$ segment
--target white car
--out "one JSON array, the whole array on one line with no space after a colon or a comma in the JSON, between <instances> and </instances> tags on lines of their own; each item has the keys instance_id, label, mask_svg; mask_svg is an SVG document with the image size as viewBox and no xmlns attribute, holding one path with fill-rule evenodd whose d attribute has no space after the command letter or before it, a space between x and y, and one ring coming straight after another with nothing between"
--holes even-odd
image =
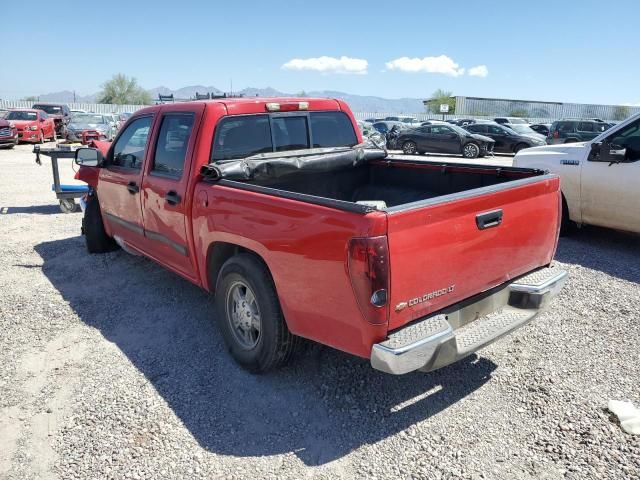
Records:
<instances>
[{"instance_id":1,"label":"white car","mask_svg":"<svg viewBox=\"0 0 640 480\"><path fill-rule=\"evenodd\" d=\"M575 225L587 224L640 233L640 114L637 114L604 132L589 142L585 142L543 146L525 149L517 153L513 162L513 166L547 170L560 176L563 206L563 229L565 233Z\"/></svg>"}]
</instances>

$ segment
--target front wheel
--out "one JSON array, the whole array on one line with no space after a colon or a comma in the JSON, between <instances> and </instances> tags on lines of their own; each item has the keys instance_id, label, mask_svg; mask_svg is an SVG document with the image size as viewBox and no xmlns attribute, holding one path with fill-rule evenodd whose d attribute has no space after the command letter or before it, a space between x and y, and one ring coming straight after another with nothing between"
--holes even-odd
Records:
<instances>
[{"instance_id":1,"label":"front wheel","mask_svg":"<svg viewBox=\"0 0 640 480\"><path fill-rule=\"evenodd\" d=\"M107 235L104 226L101 214L99 202L97 196L93 195L88 198L82 224L83 228L83 232L85 236L86 246L89 253L105 253L114 250L118 248L117 244L113 238Z\"/></svg>"},{"instance_id":2,"label":"front wheel","mask_svg":"<svg viewBox=\"0 0 640 480\"><path fill-rule=\"evenodd\" d=\"M480 149L479 146L474 143L469 143L463 146L463 157L466 158L473 159L478 157L480 153Z\"/></svg>"},{"instance_id":3,"label":"front wheel","mask_svg":"<svg viewBox=\"0 0 640 480\"><path fill-rule=\"evenodd\" d=\"M415 142L411 141L407 141L403 143L402 147L403 153L408 155L412 155L417 153L417 146Z\"/></svg>"},{"instance_id":4,"label":"front wheel","mask_svg":"<svg viewBox=\"0 0 640 480\"><path fill-rule=\"evenodd\" d=\"M244 368L255 373L266 372L284 364L290 359L297 343L297 337L290 333L285 322L272 278L266 266L251 254L240 254L231 258L223 265L218 278L215 293L215 299L217 315L217 322L225 342L233 358Z\"/></svg>"},{"instance_id":5,"label":"front wheel","mask_svg":"<svg viewBox=\"0 0 640 480\"><path fill-rule=\"evenodd\" d=\"M516 145L514 149L514 153L518 153L520 151L526 148L529 148L529 145L522 143L520 143Z\"/></svg>"}]
</instances>

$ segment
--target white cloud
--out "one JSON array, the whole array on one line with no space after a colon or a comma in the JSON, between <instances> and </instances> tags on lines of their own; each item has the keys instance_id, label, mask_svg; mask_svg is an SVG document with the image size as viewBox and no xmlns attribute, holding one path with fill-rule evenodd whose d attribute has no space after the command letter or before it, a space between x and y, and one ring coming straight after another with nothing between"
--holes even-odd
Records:
<instances>
[{"instance_id":1,"label":"white cloud","mask_svg":"<svg viewBox=\"0 0 640 480\"><path fill-rule=\"evenodd\" d=\"M465 69L462 68L449 57L445 55L435 57L413 58L403 57L387 62L386 65L387 69L414 73L418 72L437 73L457 77L465 74Z\"/></svg>"},{"instance_id":2,"label":"white cloud","mask_svg":"<svg viewBox=\"0 0 640 480\"><path fill-rule=\"evenodd\" d=\"M486 65L480 65L469 68L468 73L469 76L474 76L483 78L488 76L488 69Z\"/></svg>"},{"instance_id":3,"label":"white cloud","mask_svg":"<svg viewBox=\"0 0 640 480\"><path fill-rule=\"evenodd\" d=\"M367 74L368 62L366 59L361 59L342 56L338 58L326 56L302 59L295 58L283 64L281 68L287 70L294 70L299 71L306 70L315 71L323 73L362 74Z\"/></svg>"}]
</instances>

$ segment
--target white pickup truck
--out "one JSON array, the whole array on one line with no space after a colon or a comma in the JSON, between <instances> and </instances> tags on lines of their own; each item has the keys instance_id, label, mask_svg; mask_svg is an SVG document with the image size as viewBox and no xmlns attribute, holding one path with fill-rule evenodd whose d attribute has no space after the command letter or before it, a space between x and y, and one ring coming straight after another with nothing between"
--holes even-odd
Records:
<instances>
[{"instance_id":1,"label":"white pickup truck","mask_svg":"<svg viewBox=\"0 0 640 480\"><path fill-rule=\"evenodd\" d=\"M544 146L525 149L516 154L513 166L546 170L560 176L563 206L563 230L566 234L576 225L588 224L640 233L640 114L636 114L588 142Z\"/></svg>"}]
</instances>

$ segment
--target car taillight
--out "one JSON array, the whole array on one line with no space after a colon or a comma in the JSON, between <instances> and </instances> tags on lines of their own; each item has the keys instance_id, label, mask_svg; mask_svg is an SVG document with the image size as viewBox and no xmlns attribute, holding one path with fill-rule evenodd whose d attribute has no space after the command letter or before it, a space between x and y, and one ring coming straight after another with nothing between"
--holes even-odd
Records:
<instances>
[{"instance_id":1,"label":"car taillight","mask_svg":"<svg viewBox=\"0 0 640 480\"><path fill-rule=\"evenodd\" d=\"M553 133L553 138L557 138L559 137L559 133L556 129Z\"/></svg>"},{"instance_id":2,"label":"car taillight","mask_svg":"<svg viewBox=\"0 0 640 480\"><path fill-rule=\"evenodd\" d=\"M388 319L389 273L389 260L387 238L386 236L365 238L355 238L350 241L349 246L348 268L353 290L362 314L368 322L376 324L386 323Z\"/></svg>"}]
</instances>

